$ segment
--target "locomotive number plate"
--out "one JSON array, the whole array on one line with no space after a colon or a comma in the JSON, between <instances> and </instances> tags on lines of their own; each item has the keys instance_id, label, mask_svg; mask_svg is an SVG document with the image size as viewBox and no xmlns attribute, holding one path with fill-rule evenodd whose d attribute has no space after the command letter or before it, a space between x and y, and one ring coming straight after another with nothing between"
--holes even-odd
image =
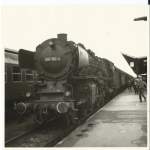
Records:
<instances>
[{"instance_id":1,"label":"locomotive number plate","mask_svg":"<svg viewBox=\"0 0 150 150\"><path fill-rule=\"evenodd\" d=\"M45 60L45 62L54 61L60 61L62 59L59 57L46 57Z\"/></svg>"}]
</instances>

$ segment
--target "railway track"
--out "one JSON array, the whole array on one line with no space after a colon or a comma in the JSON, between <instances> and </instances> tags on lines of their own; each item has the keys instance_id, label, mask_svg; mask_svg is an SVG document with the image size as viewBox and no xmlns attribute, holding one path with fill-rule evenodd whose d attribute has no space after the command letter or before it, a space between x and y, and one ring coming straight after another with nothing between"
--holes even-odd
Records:
<instances>
[{"instance_id":1,"label":"railway track","mask_svg":"<svg viewBox=\"0 0 150 150\"><path fill-rule=\"evenodd\" d=\"M65 137L71 133L74 129L80 125L92 115L98 111L99 109L98 110L91 114L90 114L80 122L80 124L68 127L67 129L66 126L62 126L62 120L58 120L53 122L47 123L49 124L39 126L21 134L12 138L11 138L5 142L5 147L52 147L54 146Z\"/></svg>"},{"instance_id":2,"label":"railway track","mask_svg":"<svg viewBox=\"0 0 150 150\"><path fill-rule=\"evenodd\" d=\"M98 109L97 109L92 113L91 113L80 121L80 124L73 126L67 130L64 131L64 132L54 139L48 142L44 147L50 147L54 146L64 138L67 136L80 125L81 125L87 120L91 118L94 114L98 112L101 108Z\"/></svg>"},{"instance_id":3,"label":"railway track","mask_svg":"<svg viewBox=\"0 0 150 150\"><path fill-rule=\"evenodd\" d=\"M12 137L5 141L5 145L6 147L14 143L18 140L25 136L27 136L27 135L32 133L33 132L34 132L40 128L39 126L37 127L33 127L33 128L22 133L13 137Z\"/></svg>"},{"instance_id":4,"label":"railway track","mask_svg":"<svg viewBox=\"0 0 150 150\"><path fill-rule=\"evenodd\" d=\"M46 126L34 129L17 136L10 139L5 142L5 147L51 147L55 145L55 144L61 140L66 136L73 130L75 129L75 126L73 126L69 128L65 129L65 128L59 126L55 126L55 127L51 125L50 126L46 125Z\"/></svg>"},{"instance_id":5,"label":"railway track","mask_svg":"<svg viewBox=\"0 0 150 150\"><path fill-rule=\"evenodd\" d=\"M5 144L6 146L14 142L18 139L30 133L31 132L33 131L29 131L27 132L26 132L11 138L6 141L5 140Z\"/></svg>"}]
</instances>

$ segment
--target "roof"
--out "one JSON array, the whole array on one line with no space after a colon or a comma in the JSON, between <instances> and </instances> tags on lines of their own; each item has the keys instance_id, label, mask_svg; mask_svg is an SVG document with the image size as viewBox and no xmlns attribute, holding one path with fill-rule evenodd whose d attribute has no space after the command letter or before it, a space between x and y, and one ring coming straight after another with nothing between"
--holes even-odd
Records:
<instances>
[{"instance_id":1,"label":"roof","mask_svg":"<svg viewBox=\"0 0 150 150\"><path fill-rule=\"evenodd\" d=\"M123 56L126 60L129 65L136 74L140 74L147 73L147 57L146 56L144 57L133 57L122 53ZM133 65L131 67L131 61Z\"/></svg>"},{"instance_id":2,"label":"roof","mask_svg":"<svg viewBox=\"0 0 150 150\"><path fill-rule=\"evenodd\" d=\"M147 16L143 16L141 17L135 18L134 21L139 21L144 20L142 21L147 21Z\"/></svg>"},{"instance_id":3,"label":"roof","mask_svg":"<svg viewBox=\"0 0 150 150\"><path fill-rule=\"evenodd\" d=\"M148 56L144 56L138 57L132 56L128 54L122 53L123 56L125 56L135 59L146 59L147 57Z\"/></svg>"},{"instance_id":4,"label":"roof","mask_svg":"<svg viewBox=\"0 0 150 150\"><path fill-rule=\"evenodd\" d=\"M13 49L7 48L5 48L5 52L11 53L18 54L18 51Z\"/></svg>"},{"instance_id":5,"label":"roof","mask_svg":"<svg viewBox=\"0 0 150 150\"><path fill-rule=\"evenodd\" d=\"M15 50L9 49L5 49L5 63L16 64L18 64L18 52Z\"/></svg>"}]
</instances>

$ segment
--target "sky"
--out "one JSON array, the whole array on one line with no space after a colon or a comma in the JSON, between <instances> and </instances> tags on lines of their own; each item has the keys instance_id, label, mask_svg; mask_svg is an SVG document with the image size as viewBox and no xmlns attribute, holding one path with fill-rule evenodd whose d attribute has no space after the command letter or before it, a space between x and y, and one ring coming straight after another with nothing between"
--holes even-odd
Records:
<instances>
[{"instance_id":1,"label":"sky","mask_svg":"<svg viewBox=\"0 0 150 150\"><path fill-rule=\"evenodd\" d=\"M2 41L4 48L9 48L18 50L21 48L33 51L35 51L36 46L42 42L47 39L56 37L58 33L68 33L68 40L72 40L76 43L83 43L87 49L93 50L97 56L111 60L118 67L129 73L133 74L129 67L125 61L122 57L121 52L129 55L137 57L148 56L148 52L149 46L148 42L149 40L148 29L149 21L133 21L134 18L148 15L148 5L126 5L117 4L111 5L107 4L89 5L85 4L79 5L70 5L72 4L64 5L58 5L30 5L26 6L24 5L4 6L2 9Z\"/></svg>"},{"instance_id":2,"label":"sky","mask_svg":"<svg viewBox=\"0 0 150 150\"><path fill-rule=\"evenodd\" d=\"M67 4L69 3L70 4L92 4L94 3L99 4L97 3L102 4L146 4L149 2L146 0L25 0L27 1L23 0L1 0L3 4L16 5L17 3L17 5L20 4L18 5L23 4L37 4L35 5L40 4L40 5L43 4L65 4L63 3Z\"/></svg>"}]
</instances>

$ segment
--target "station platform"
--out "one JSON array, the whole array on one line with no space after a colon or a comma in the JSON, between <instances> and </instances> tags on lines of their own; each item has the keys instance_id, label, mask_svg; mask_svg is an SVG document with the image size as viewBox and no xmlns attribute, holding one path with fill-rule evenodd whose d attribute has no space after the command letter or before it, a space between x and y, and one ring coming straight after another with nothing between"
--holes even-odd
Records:
<instances>
[{"instance_id":1,"label":"station platform","mask_svg":"<svg viewBox=\"0 0 150 150\"><path fill-rule=\"evenodd\" d=\"M133 92L126 90L114 98L102 108L92 116L82 125L75 130L68 136L57 144L55 147L143 147L147 148L147 102L144 102L140 103L138 95Z\"/></svg>"}]
</instances>

